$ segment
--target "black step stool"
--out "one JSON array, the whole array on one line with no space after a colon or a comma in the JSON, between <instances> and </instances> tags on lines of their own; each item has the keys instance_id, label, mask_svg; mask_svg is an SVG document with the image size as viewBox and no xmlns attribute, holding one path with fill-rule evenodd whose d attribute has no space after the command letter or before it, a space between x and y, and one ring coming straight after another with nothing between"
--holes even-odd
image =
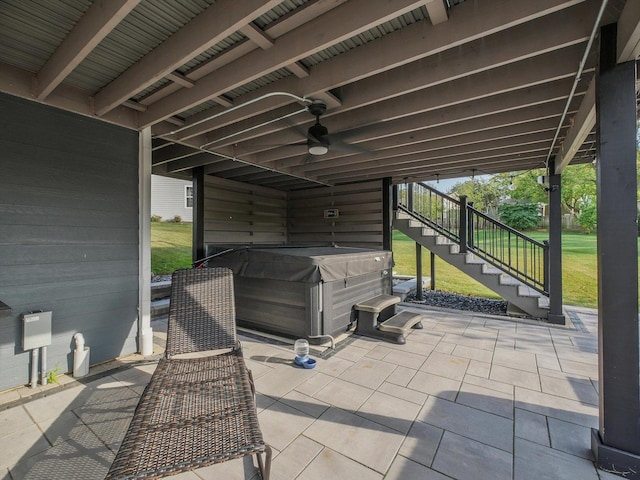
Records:
<instances>
[{"instance_id":1,"label":"black step stool","mask_svg":"<svg viewBox=\"0 0 640 480\"><path fill-rule=\"evenodd\" d=\"M385 340L399 344L406 344L405 336L409 331L410 328L419 329L423 328L421 321L422 315L406 311L395 314L395 305L401 301L400 297L392 295L379 295L355 305L354 308L357 312L357 325L355 333L374 338Z\"/></svg>"}]
</instances>

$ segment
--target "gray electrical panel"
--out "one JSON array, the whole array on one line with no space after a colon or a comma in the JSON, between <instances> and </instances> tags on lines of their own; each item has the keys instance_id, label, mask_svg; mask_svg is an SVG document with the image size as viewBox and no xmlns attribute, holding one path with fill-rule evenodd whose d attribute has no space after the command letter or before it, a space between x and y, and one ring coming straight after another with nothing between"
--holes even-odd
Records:
<instances>
[{"instance_id":1,"label":"gray electrical panel","mask_svg":"<svg viewBox=\"0 0 640 480\"><path fill-rule=\"evenodd\" d=\"M23 350L30 350L50 345L52 341L52 336L51 332L52 326L52 314L51 310L46 312L35 312L27 313L22 315L23 321Z\"/></svg>"}]
</instances>

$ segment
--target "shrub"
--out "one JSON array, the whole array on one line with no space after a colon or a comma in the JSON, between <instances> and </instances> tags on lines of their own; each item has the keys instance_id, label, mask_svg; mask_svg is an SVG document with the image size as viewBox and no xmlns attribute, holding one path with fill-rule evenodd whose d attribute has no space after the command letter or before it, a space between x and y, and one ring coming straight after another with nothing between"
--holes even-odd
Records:
<instances>
[{"instance_id":1,"label":"shrub","mask_svg":"<svg viewBox=\"0 0 640 480\"><path fill-rule=\"evenodd\" d=\"M152 222L160 222L162 221L162 217L159 215L151 215L150 220Z\"/></svg>"},{"instance_id":2,"label":"shrub","mask_svg":"<svg viewBox=\"0 0 640 480\"><path fill-rule=\"evenodd\" d=\"M507 225L517 230L532 230L536 228L540 219L540 217L537 204L531 203L513 203L511 204L503 204L499 206L498 211L501 221Z\"/></svg>"},{"instance_id":3,"label":"shrub","mask_svg":"<svg viewBox=\"0 0 640 480\"><path fill-rule=\"evenodd\" d=\"M592 202L581 209L580 213L577 218L577 222L582 228L585 234L589 234L596 230L597 224L596 205Z\"/></svg>"}]
</instances>

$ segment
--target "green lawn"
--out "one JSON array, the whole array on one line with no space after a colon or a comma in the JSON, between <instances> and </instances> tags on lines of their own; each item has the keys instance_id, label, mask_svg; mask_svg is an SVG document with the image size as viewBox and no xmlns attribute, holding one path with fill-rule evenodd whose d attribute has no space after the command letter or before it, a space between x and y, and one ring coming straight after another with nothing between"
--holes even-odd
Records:
<instances>
[{"instance_id":1,"label":"green lawn","mask_svg":"<svg viewBox=\"0 0 640 480\"><path fill-rule=\"evenodd\" d=\"M192 259L192 224L188 223L151 222L151 270L156 275L170 274L176 269L190 267Z\"/></svg>"},{"instance_id":2,"label":"green lawn","mask_svg":"<svg viewBox=\"0 0 640 480\"><path fill-rule=\"evenodd\" d=\"M597 307L597 274L596 235L587 235L565 231L563 235L563 274L564 304L592 307ZM154 274L168 274L178 268L190 267L191 263L191 224L181 224L158 222L152 222L151 227L152 270ZM468 276L436 257L436 288L443 291L493 298L498 298L496 294ZM395 263L394 272L405 275L415 275L415 243L399 231L394 231L393 246ZM427 250L423 248L423 276L430 276L430 256ZM546 232L534 232L529 235L541 241L547 238Z\"/></svg>"}]
</instances>

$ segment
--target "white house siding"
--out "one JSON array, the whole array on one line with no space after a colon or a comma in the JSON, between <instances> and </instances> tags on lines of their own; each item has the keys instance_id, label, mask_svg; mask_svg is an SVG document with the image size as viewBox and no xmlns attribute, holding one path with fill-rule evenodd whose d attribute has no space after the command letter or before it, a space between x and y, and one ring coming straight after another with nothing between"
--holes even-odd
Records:
<instances>
[{"instance_id":1,"label":"white house siding","mask_svg":"<svg viewBox=\"0 0 640 480\"><path fill-rule=\"evenodd\" d=\"M186 206L186 199L185 192L187 186L191 187L193 182L156 175L152 175L151 188L151 214L161 216L163 221L172 220L176 215L180 216L183 222L192 222L193 218L193 208Z\"/></svg>"}]
</instances>

